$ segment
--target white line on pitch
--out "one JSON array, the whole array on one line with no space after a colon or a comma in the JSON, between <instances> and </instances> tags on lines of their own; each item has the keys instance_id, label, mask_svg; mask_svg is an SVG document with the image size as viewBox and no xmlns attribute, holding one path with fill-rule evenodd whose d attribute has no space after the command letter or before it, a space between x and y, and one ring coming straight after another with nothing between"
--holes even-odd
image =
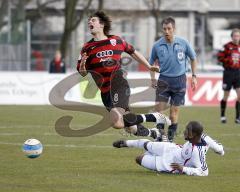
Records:
<instances>
[{"instance_id":1,"label":"white line on pitch","mask_svg":"<svg viewBox=\"0 0 240 192\"><path fill-rule=\"evenodd\" d=\"M69 145L71 144L66 145L52 144L44 144L44 147L59 147L74 148L113 148L110 144L109 146L107 145L75 145L73 144ZM0 144L5 145L13 145L20 146L23 144L19 143L15 143L5 142L0 142Z\"/></svg>"}]
</instances>

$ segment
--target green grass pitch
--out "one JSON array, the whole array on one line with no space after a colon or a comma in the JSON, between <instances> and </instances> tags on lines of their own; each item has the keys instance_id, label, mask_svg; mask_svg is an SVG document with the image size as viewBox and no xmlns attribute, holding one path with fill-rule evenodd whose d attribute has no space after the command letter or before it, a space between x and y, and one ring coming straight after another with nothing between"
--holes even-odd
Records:
<instances>
[{"instance_id":1,"label":"green grass pitch","mask_svg":"<svg viewBox=\"0 0 240 192\"><path fill-rule=\"evenodd\" d=\"M83 128L97 121L98 117L85 113L64 111L51 106L0 106L0 191L3 192L49 192L47 191L66 192L119 192L142 192L140 191L163 192L193 192L237 192L240 188L240 150L239 146L240 142L240 125L234 124L234 108L228 108L227 113L228 123L223 125L219 121L219 107L183 107L180 112L179 133L176 139L177 143L183 144L182 132L187 122L191 120L196 120L201 121L205 128L205 132L222 143L225 148L225 156L221 157L209 150L207 157L209 172L209 177L195 177L180 175L160 174L145 169L135 164L135 157L143 151L136 149L116 149L112 147L112 142L117 139L122 138L135 139L136 137L123 135L121 131L110 128L98 134L89 137L73 138L63 137L57 134L54 128L55 120L64 115L70 115L75 116L71 125L75 128ZM43 155L36 159L30 159L26 158L21 150L22 143L29 138L35 138L40 140L44 147Z\"/></svg>"}]
</instances>

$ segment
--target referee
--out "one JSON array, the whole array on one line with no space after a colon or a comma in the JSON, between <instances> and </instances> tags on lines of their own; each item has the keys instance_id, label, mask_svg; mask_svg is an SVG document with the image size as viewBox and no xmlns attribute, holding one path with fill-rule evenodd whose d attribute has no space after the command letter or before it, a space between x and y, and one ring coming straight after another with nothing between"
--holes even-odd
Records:
<instances>
[{"instance_id":1,"label":"referee","mask_svg":"<svg viewBox=\"0 0 240 192\"><path fill-rule=\"evenodd\" d=\"M168 17L162 20L163 35L153 46L150 58L150 65L158 64L160 67L160 75L158 80L155 79L155 73L151 72L152 87L156 89L156 111L161 112L166 109L167 104L170 103L170 118L172 122L168 129L168 137L169 141L173 140L178 124L179 106L184 105L185 101L186 85L186 74L188 61L190 58L191 64L192 74L191 85L193 92L197 86L196 71L196 66L197 62L196 57L196 53L186 40L180 37L174 35L175 31L175 21L173 17ZM163 140L166 136L164 130L164 124L159 123L157 127L163 135L159 140Z\"/></svg>"}]
</instances>

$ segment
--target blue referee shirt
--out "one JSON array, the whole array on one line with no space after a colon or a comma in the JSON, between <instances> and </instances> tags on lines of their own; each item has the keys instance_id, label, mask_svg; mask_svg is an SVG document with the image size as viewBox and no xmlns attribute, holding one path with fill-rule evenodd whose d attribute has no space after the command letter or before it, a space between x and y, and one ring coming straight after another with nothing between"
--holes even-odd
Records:
<instances>
[{"instance_id":1,"label":"blue referee shirt","mask_svg":"<svg viewBox=\"0 0 240 192\"><path fill-rule=\"evenodd\" d=\"M196 54L192 47L190 45L185 39L176 36L175 35L174 40L171 44L167 42L166 43L165 37L161 37L153 46L150 59L150 63L152 66L157 59L160 66L160 74L164 76L171 77L175 77L180 76L186 73L187 69L188 59L189 58L192 60L196 59Z\"/></svg>"}]
</instances>

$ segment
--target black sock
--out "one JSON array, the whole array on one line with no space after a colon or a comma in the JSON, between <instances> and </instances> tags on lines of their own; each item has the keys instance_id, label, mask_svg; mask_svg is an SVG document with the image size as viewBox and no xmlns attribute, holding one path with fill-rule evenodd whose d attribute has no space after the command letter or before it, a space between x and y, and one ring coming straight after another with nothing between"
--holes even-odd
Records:
<instances>
[{"instance_id":1,"label":"black sock","mask_svg":"<svg viewBox=\"0 0 240 192\"><path fill-rule=\"evenodd\" d=\"M152 114L145 114L146 120L146 122L156 122L156 119L154 115Z\"/></svg>"},{"instance_id":2,"label":"black sock","mask_svg":"<svg viewBox=\"0 0 240 192\"><path fill-rule=\"evenodd\" d=\"M225 113L227 102L223 100L222 99L220 104L221 110L221 117L224 117L225 115Z\"/></svg>"},{"instance_id":3,"label":"black sock","mask_svg":"<svg viewBox=\"0 0 240 192\"><path fill-rule=\"evenodd\" d=\"M168 131L168 137L169 141L173 141L177 128L178 124L176 123L177 124L173 124L169 126Z\"/></svg>"},{"instance_id":4,"label":"black sock","mask_svg":"<svg viewBox=\"0 0 240 192\"><path fill-rule=\"evenodd\" d=\"M137 132L133 135L140 136L149 136L150 134L150 130L143 126L144 125L138 124L137 127Z\"/></svg>"},{"instance_id":5,"label":"black sock","mask_svg":"<svg viewBox=\"0 0 240 192\"><path fill-rule=\"evenodd\" d=\"M240 113L240 102L236 101L235 107L236 111L236 119L239 119L240 115L239 117Z\"/></svg>"},{"instance_id":6,"label":"black sock","mask_svg":"<svg viewBox=\"0 0 240 192\"><path fill-rule=\"evenodd\" d=\"M125 127L129 127L130 126L139 124L145 122L156 122L156 119L154 115L152 114L143 114L144 117L145 115L145 119L141 116L143 115L136 115L132 113L130 113L123 115L123 118Z\"/></svg>"},{"instance_id":7,"label":"black sock","mask_svg":"<svg viewBox=\"0 0 240 192\"><path fill-rule=\"evenodd\" d=\"M143 119L141 115L136 115L132 113L128 113L128 114L123 115L124 126L126 127L130 127L130 126L139 124L143 122Z\"/></svg>"}]
</instances>

